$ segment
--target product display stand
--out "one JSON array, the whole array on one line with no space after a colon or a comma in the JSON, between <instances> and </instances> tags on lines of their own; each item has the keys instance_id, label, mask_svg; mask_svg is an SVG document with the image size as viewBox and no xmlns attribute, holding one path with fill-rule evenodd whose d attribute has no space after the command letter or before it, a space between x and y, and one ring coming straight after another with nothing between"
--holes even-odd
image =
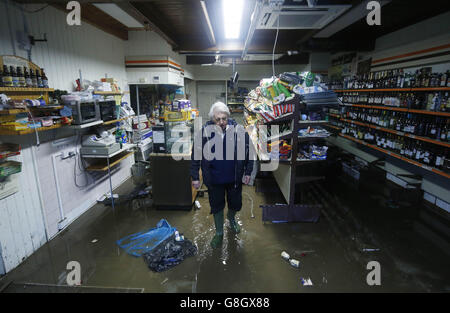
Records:
<instances>
[{"instance_id":1,"label":"product display stand","mask_svg":"<svg viewBox=\"0 0 450 313\"><path fill-rule=\"evenodd\" d=\"M305 105L300 101L296 101L293 114L289 114L292 121L291 127L292 131L288 138L284 136L287 140L291 139L292 147L290 160L281 160L277 169L273 171L273 175L286 200L287 204L265 205L260 206L263 210L262 215L262 221L310 222L317 222L320 215L321 206L301 203L295 204L295 196L297 189L296 184L310 182L325 178L322 176L297 177L297 168L302 166L307 166L323 160L298 160L298 143L305 140L314 141L322 139L322 137L308 137L306 138L298 136L299 130L306 127L316 125L326 124L326 121L300 121L301 110ZM271 121L270 125L281 121L286 121L285 116L277 120ZM297 97L295 99L301 99Z\"/></svg>"}]
</instances>

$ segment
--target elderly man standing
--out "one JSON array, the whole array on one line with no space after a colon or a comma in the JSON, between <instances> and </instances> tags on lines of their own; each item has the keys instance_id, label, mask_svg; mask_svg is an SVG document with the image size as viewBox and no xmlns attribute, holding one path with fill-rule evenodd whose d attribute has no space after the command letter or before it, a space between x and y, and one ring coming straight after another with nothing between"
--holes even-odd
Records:
<instances>
[{"instance_id":1,"label":"elderly man standing","mask_svg":"<svg viewBox=\"0 0 450 313\"><path fill-rule=\"evenodd\" d=\"M216 233L211 242L213 248L219 247L223 240L223 232L225 197L228 205L227 215L232 232L240 233L240 227L235 219L236 212L240 211L242 206L242 183L247 184L249 183L254 164L253 157L250 158L249 143L249 137L242 125L238 125L230 116L230 112L227 106L221 102L217 102L212 105L209 114L210 120L202 127L201 132L196 134L194 141L194 148L192 152L191 172L192 184L195 189L200 189L199 170L201 166L204 183L208 189L211 212L214 216Z\"/></svg>"}]
</instances>

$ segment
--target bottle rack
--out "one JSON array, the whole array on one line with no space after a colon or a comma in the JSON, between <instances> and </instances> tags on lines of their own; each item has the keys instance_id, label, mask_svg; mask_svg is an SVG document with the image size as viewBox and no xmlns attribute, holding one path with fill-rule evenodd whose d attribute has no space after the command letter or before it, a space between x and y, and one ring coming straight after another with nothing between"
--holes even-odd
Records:
<instances>
[{"instance_id":1,"label":"bottle rack","mask_svg":"<svg viewBox=\"0 0 450 313\"><path fill-rule=\"evenodd\" d=\"M349 119L333 114L334 115L328 114L331 116L342 122L347 123L354 125L365 127L392 134L398 136L404 137L415 140L432 144L447 148L450 148L450 143L444 141L436 140L416 135L401 131L391 129L356 120ZM406 158L394 152L384 149L372 144L368 143L364 141L350 136L345 134L339 133L339 137L340 136L363 145L370 148L377 150L413 165L415 165L430 171L434 173L445 177L450 178L450 174L422 163ZM341 131L343 128L335 126L334 129ZM331 124L327 126L332 127Z\"/></svg>"},{"instance_id":2,"label":"bottle rack","mask_svg":"<svg viewBox=\"0 0 450 313\"><path fill-rule=\"evenodd\" d=\"M317 222L320 215L321 206L301 203L295 203L295 197L297 189L302 194L301 186L299 189L298 184L324 179L326 177L320 176L305 176L297 177L297 168L301 166L307 166L325 160L298 160L298 144L305 139L309 141L315 141L325 139L322 137L313 137L307 138L299 137L298 133L301 128L305 128L309 126L326 125L328 121L300 121L302 103L299 101L295 101L294 111L269 122L263 125L271 125L291 120L291 133L282 135L281 139L291 140L292 147L291 152L291 158L288 160L279 160L279 164L277 169L273 173L275 180L280 188L287 203L273 205L269 204L261 205L262 211L262 221L269 221L306 222ZM258 147L253 143L261 162L265 162L270 161L268 157L262 154Z\"/></svg>"},{"instance_id":3,"label":"bottle rack","mask_svg":"<svg viewBox=\"0 0 450 313\"><path fill-rule=\"evenodd\" d=\"M340 118L341 121L353 124L370 128L400 136L418 140L446 147L446 148L450 148L450 143L438 140L435 140L425 137L414 135L406 132L398 131L390 129L359 121L342 118Z\"/></svg>"},{"instance_id":4,"label":"bottle rack","mask_svg":"<svg viewBox=\"0 0 450 313\"><path fill-rule=\"evenodd\" d=\"M370 144L359 139L354 138L344 134L338 134L342 137L360 144L378 151L383 152L383 153L396 158L424 169L448 178L450 178L450 174L437 169L426 165L407 158L403 157L400 155L391 151L384 149L372 144Z\"/></svg>"}]
</instances>

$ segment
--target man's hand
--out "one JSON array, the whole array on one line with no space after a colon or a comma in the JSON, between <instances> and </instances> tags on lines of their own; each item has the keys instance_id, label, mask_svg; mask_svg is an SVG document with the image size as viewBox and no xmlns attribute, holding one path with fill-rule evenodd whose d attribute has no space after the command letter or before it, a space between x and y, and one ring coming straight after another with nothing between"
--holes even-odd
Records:
<instances>
[{"instance_id":1,"label":"man's hand","mask_svg":"<svg viewBox=\"0 0 450 313\"><path fill-rule=\"evenodd\" d=\"M198 190L201 186L200 183L200 181L192 181L192 186L196 189Z\"/></svg>"},{"instance_id":2,"label":"man's hand","mask_svg":"<svg viewBox=\"0 0 450 313\"><path fill-rule=\"evenodd\" d=\"M250 181L250 177L251 178L249 175L245 175L243 178L243 183L246 185L248 185Z\"/></svg>"}]
</instances>

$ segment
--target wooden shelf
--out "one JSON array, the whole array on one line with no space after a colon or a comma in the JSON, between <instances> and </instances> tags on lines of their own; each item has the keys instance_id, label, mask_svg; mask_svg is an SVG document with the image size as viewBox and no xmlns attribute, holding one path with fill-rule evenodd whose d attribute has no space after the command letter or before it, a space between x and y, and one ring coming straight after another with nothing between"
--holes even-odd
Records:
<instances>
[{"instance_id":1,"label":"wooden shelf","mask_svg":"<svg viewBox=\"0 0 450 313\"><path fill-rule=\"evenodd\" d=\"M431 143L433 144L440 145L445 147L450 148L450 143L445 142L438 140L434 140L429 138L418 136L412 134L394 130L385 128L378 126L361 122L359 121L355 121L342 118L341 117L341 121L342 121L362 126L367 127L385 132L391 133L396 135L418 140Z\"/></svg>"},{"instance_id":2,"label":"wooden shelf","mask_svg":"<svg viewBox=\"0 0 450 313\"><path fill-rule=\"evenodd\" d=\"M21 113L25 113L28 111L25 109L8 109L4 110L0 110L0 115L13 115Z\"/></svg>"},{"instance_id":3,"label":"wooden shelf","mask_svg":"<svg viewBox=\"0 0 450 313\"><path fill-rule=\"evenodd\" d=\"M103 124L103 121L101 120L97 120L99 121L96 121L84 124L76 125L71 125L70 127L73 129L82 129L91 127L96 125Z\"/></svg>"},{"instance_id":4,"label":"wooden shelf","mask_svg":"<svg viewBox=\"0 0 450 313\"><path fill-rule=\"evenodd\" d=\"M338 114L328 113L328 115L333 117L340 118L340 115Z\"/></svg>"},{"instance_id":5,"label":"wooden shelf","mask_svg":"<svg viewBox=\"0 0 450 313\"><path fill-rule=\"evenodd\" d=\"M29 107L29 109L38 111L43 110L58 110L63 108L65 107L61 105L59 106L53 106L48 105L44 106L41 106Z\"/></svg>"},{"instance_id":6,"label":"wooden shelf","mask_svg":"<svg viewBox=\"0 0 450 313\"><path fill-rule=\"evenodd\" d=\"M329 122L325 120L317 120L315 121L299 121L299 125L302 127L317 126L322 126L328 124Z\"/></svg>"},{"instance_id":7,"label":"wooden shelf","mask_svg":"<svg viewBox=\"0 0 450 313\"><path fill-rule=\"evenodd\" d=\"M415 161L405 158L398 154L381 148L377 146L370 144L367 143L361 140L348 136L344 134L339 134L340 136L363 145L382 152L386 154L394 157L406 162L417 166L445 177L450 178L450 174L444 172L435 168L431 167Z\"/></svg>"},{"instance_id":8,"label":"wooden shelf","mask_svg":"<svg viewBox=\"0 0 450 313\"><path fill-rule=\"evenodd\" d=\"M32 133L35 133L35 129L17 130L13 130L1 129L0 127L0 135L24 135ZM60 128L68 125L57 124L52 126L47 127L43 127L37 128L37 130L38 132L50 130Z\"/></svg>"},{"instance_id":9,"label":"wooden shelf","mask_svg":"<svg viewBox=\"0 0 450 313\"><path fill-rule=\"evenodd\" d=\"M329 127L337 130L341 130L343 128L337 127L339 126L330 125L326 125L326 127Z\"/></svg>"},{"instance_id":10,"label":"wooden shelf","mask_svg":"<svg viewBox=\"0 0 450 313\"><path fill-rule=\"evenodd\" d=\"M403 92L426 91L450 91L450 87L431 87L429 88L398 88L378 89L341 89L333 90L331 91L338 92L394 92L398 91Z\"/></svg>"},{"instance_id":11,"label":"wooden shelf","mask_svg":"<svg viewBox=\"0 0 450 313\"><path fill-rule=\"evenodd\" d=\"M43 92L52 92L55 90L52 88L35 88L17 87L0 87L0 92L38 92L36 93Z\"/></svg>"},{"instance_id":12,"label":"wooden shelf","mask_svg":"<svg viewBox=\"0 0 450 313\"><path fill-rule=\"evenodd\" d=\"M103 121L103 125L107 125L122 121L127 119L131 117L130 115L129 117L119 118L121 119L112 120L104 122Z\"/></svg>"},{"instance_id":13,"label":"wooden shelf","mask_svg":"<svg viewBox=\"0 0 450 313\"><path fill-rule=\"evenodd\" d=\"M386 110L411 113L423 114L439 116L450 117L450 112L440 112L423 110L413 109L404 108L398 107L394 107L379 105L356 104L349 103L343 103L344 106L348 106L366 108L373 109Z\"/></svg>"},{"instance_id":14,"label":"wooden shelf","mask_svg":"<svg viewBox=\"0 0 450 313\"><path fill-rule=\"evenodd\" d=\"M85 169L88 171L106 171L108 170L108 166L105 160L103 159L99 160L93 164L92 164ZM123 160L134 154L134 152L130 152L126 151L115 156L110 159L110 164L109 166L110 168L121 162Z\"/></svg>"}]
</instances>

